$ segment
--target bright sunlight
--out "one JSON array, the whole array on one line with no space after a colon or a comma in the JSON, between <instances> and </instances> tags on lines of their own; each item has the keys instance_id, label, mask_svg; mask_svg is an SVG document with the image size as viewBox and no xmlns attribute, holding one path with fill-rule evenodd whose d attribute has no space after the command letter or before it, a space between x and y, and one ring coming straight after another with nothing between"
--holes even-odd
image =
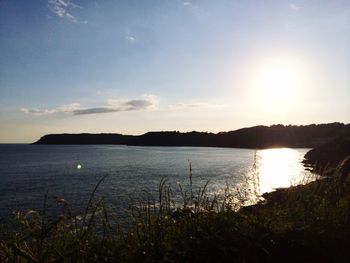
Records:
<instances>
[{"instance_id":1,"label":"bright sunlight","mask_svg":"<svg viewBox=\"0 0 350 263\"><path fill-rule=\"evenodd\" d=\"M287 59L269 59L260 64L257 71L255 79L255 89L259 96L264 99L272 99L282 101L288 100L296 95L300 89L303 82L303 73L299 64L295 61Z\"/></svg>"},{"instance_id":2,"label":"bright sunlight","mask_svg":"<svg viewBox=\"0 0 350 263\"><path fill-rule=\"evenodd\" d=\"M277 148L275 149L269 149L258 151L259 176L260 192L263 193L267 192L272 191L277 188L284 187L288 187L292 185L308 182L314 180L310 173L306 172L301 162L303 158L303 154L294 149L284 148Z\"/></svg>"}]
</instances>

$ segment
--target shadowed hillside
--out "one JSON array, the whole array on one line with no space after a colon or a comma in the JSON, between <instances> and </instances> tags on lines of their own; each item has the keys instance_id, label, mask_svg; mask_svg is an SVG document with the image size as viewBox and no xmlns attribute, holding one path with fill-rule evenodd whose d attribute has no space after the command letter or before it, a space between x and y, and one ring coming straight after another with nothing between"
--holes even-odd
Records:
<instances>
[{"instance_id":1,"label":"shadowed hillside","mask_svg":"<svg viewBox=\"0 0 350 263\"><path fill-rule=\"evenodd\" d=\"M313 149L306 153L304 163L308 166L313 167L316 172L326 172L327 169L331 171L340 165L346 158L350 157L350 136L348 137L339 137L324 144Z\"/></svg>"},{"instance_id":2,"label":"shadowed hillside","mask_svg":"<svg viewBox=\"0 0 350 263\"><path fill-rule=\"evenodd\" d=\"M133 136L124 135L118 134L109 134L105 133L95 134L82 133L80 134L52 134L46 135L40 138L35 144L126 144L126 142L130 140Z\"/></svg>"},{"instance_id":3,"label":"shadowed hillside","mask_svg":"<svg viewBox=\"0 0 350 263\"><path fill-rule=\"evenodd\" d=\"M146 146L191 146L214 147L251 148L288 147L314 147L338 137L343 136L350 135L350 124L336 123L301 126L290 125L288 126L281 125L263 126L258 126L226 132L220 132L216 134L205 132L191 132L183 133L176 131L169 131L151 132L138 136L115 134L54 134L46 135L39 139L35 144L116 144Z\"/></svg>"}]
</instances>

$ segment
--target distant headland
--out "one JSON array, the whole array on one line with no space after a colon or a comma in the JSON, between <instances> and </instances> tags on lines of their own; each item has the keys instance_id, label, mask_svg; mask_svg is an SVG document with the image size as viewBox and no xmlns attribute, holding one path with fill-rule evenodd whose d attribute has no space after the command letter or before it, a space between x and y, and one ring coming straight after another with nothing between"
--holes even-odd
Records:
<instances>
[{"instance_id":1,"label":"distant headland","mask_svg":"<svg viewBox=\"0 0 350 263\"><path fill-rule=\"evenodd\" d=\"M75 134L49 134L42 137L34 144L104 144L143 146L189 146L212 147L251 148L264 148L281 147L304 148L312 148L338 137L346 136L350 135L350 124L336 123L329 123L327 124L314 124L302 126L288 125L257 126L226 132L213 133L192 131L183 133L178 131L170 131L148 132L142 135L126 135L110 133L92 134L87 133Z\"/></svg>"}]
</instances>

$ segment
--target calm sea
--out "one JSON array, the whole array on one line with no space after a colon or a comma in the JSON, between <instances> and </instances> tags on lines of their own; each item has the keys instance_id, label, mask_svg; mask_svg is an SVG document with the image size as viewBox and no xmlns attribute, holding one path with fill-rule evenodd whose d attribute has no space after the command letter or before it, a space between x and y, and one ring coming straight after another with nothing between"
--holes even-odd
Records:
<instances>
[{"instance_id":1,"label":"calm sea","mask_svg":"<svg viewBox=\"0 0 350 263\"><path fill-rule=\"evenodd\" d=\"M191 163L194 186L202 186L209 180L209 192L213 193L222 190L227 184L231 187L243 187L242 183L254 170L258 171L260 180L259 188L261 192L271 191L275 188L284 187L304 181L308 174L301 165L301 161L308 149L279 149L259 150L219 148L185 147L138 147L107 145L60 146L40 145L2 144L0 148L0 218L9 217L16 210L38 209L42 207L45 193L50 197L61 197L78 207L85 202L100 178L105 175L109 175L101 185L98 191L98 196L103 196L108 203L120 211L127 207L129 200L142 194L144 190L155 191L162 177L166 177L175 188L178 183L188 184L189 162Z\"/></svg>"}]
</instances>

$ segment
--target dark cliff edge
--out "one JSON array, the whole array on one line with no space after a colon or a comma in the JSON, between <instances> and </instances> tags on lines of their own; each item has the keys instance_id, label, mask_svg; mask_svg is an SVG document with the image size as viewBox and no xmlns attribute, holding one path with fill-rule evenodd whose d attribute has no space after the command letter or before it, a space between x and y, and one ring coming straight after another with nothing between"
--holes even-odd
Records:
<instances>
[{"instance_id":1,"label":"dark cliff edge","mask_svg":"<svg viewBox=\"0 0 350 263\"><path fill-rule=\"evenodd\" d=\"M83 133L79 134L49 134L42 137L36 142L33 144L75 144L79 145L84 144L126 144L132 136L125 135L119 134L106 133L96 134Z\"/></svg>"},{"instance_id":2,"label":"dark cliff edge","mask_svg":"<svg viewBox=\"0 0 350 263\"><path fill-rule=\"evenodd\" d=\"M339 137L317 147L313 149L306 153L304 163L307 167L308 166L312 167L315 172L318 173L327 175L327 173L332 173L336 169L341 169L347 171L350 167L350 136L342 136L344 137Z\"/></svg>"},{"instance_id":3,"label":"dark cliff edge","mask_svg":"<svg viewBox=\"0 0 350 263\"><path fill-rule=\"evenodd\" d=\"M350 124L336 123L328 124L314 124L303 126L287 125L257 126L233 131L216 133L200 132L193 131L184 133L176 131L171 131L149 132L139 136L116 134L108 134L104 133L98 134L90 134L86 133L78 134L50 134L42 137L34 144L113 144L143 146L190 146L213 147L250 148L294 147L292 148L313 148L340 136L346 136L350 135Z\"/></svg>"}]
</instances>

